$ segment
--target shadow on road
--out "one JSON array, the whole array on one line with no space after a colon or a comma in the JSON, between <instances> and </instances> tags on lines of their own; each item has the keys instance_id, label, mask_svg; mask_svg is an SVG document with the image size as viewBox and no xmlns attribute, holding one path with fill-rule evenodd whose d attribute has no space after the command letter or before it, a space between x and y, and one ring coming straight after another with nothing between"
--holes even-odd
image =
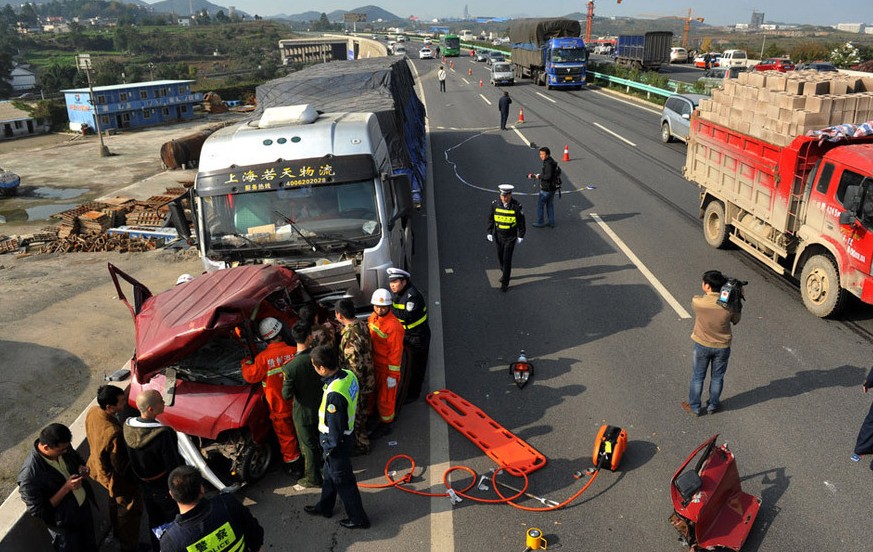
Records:
<instances>
[{"instance_id":1,"label":"shadow on road","mask_svg":"<svg viewBox=\"0 0 873 552\"><path fill-rule=\"evenodd\" d=\"M844 387L848 388L857 387L864 381L866 370L855 366L844 365L831 369L807 370L801 371L790 377L773 380L768 384L739 394L723 400L722 403L725 410L738 410L775 399L789 398L820 389L831 387Z\"/></svg>"}]
</instances>

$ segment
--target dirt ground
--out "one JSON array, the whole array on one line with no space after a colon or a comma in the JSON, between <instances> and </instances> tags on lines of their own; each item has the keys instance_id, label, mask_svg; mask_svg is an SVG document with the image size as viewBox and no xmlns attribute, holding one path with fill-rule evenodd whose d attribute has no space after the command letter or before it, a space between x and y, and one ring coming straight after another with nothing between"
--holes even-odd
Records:
<instances>
[{"instance_id":1,"label":"dirt ground","mask_svg":"<svg viewBox=\"0 0 873 552\"><path fill-rule=\"evenodd\" d=\"M14 488L18 469L38 430L53 421L70 424L93 398L104 377L122 367L133 352L133 322L129 311L117 298L106 267L110 262L158 292L171 287L180 273L199 274L203 269L195 250L160 250L147 253L83 253L22 256L0 254L0 443L0 497L5 497ZM52 221L17 219L15 213L35 207L87 201L104 196L121 195L145 199L194 176L194 171L163 171L160 160L160 145L168 140L190 134L229 118L210 118L182 124L130 132L106 138L112 157L100 158L97 137L71 139L72 135L53 135L0 143L0 165L21 175L23 189L20 197L0 200L0 215L7 215L7 222L0 225L0 236L28 233L47 225ZM32 193L35 188L77 189L82 191L73 200Z\"/></svg>"}]
</instances>

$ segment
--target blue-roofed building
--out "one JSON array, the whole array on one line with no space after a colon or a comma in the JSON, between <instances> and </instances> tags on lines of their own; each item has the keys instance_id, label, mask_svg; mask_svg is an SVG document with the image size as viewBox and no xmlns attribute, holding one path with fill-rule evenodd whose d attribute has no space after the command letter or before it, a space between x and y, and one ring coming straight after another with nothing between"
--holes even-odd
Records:
<instances>
[{"instance_id":1,"label":"blue-roofed building","mask_svg":"<svg viewBox=\"0 0 873 552\"><path fill-rule=\"evenodd\" d=\"M137 128L192 118L194 105L202 102L202 93L190 91L193 80L161 80L155 81L94 87L94 104L100 117L100 130ZM92 129L96 129L89 88L63 90L71 130L80 132L83 123L89 125Z\"/></svg>"}]
</instances>

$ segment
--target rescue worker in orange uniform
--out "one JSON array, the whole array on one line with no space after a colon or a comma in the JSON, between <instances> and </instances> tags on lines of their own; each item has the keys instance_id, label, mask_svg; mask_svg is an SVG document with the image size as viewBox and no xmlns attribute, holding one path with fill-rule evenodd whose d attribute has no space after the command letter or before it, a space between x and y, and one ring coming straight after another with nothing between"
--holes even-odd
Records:
<instances>
[{"instance_id":1,"label":"rescue worker in orange uniform","mask_svg":"<svg viewBox=\"0 0 873 552\"><path fill-rule=\"evenodd\" d=\"M268 346L257 355L253 361L248 357L241 362L242 377L249 383L261 383L270 409L270 417L274 431L278 439L283 458L285 471L295 480L303 477L303 464L299 449L295 428L293 422L293 400L286 401L282 396L284 377L282 366L292 360L296 353L296 347L286 344L282 339L282 323L274 317L266 317L259 322L259 334Z\"/></svg>"},{"instance_id":2,"label":"rescue worker in orange uniform","mask_svg":"<svg viewBox=\"0 0 873 552\"><path fill-rule=\"evenodd\" d=\"M395 419L396 404L401 375L400 369L403 353L404 328L392 311L392 297L389 290L380 288L373 293L371 300L374 312L369 316L368 321L373 352L373 361L376 380L376 401L379 423L369 435L373 440L390 432L390 425Z\"/></svg>"}]
</instances>

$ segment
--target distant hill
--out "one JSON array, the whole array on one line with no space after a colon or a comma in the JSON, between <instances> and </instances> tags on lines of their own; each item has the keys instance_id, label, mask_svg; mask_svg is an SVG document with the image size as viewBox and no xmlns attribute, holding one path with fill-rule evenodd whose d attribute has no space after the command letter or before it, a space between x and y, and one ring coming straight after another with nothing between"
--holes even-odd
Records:
<instances>
[{"instance_id":1,"label":"distant hill","mask_svg":"<svg viewBox=\"0 0 873 552\"><path fill-rule=\"evenodd\" d=\"M206 9L210 16L215 15L218 11L222 11L228 15L228 8L214 4L206 0L176 0L164 0L146 5L156 12L165 13L174 13L182 16L191 14L191 7L195 13ZM126 3L144 4L136 0L130 1Z\"/></svg>"},{"instance_id":2,"label":"distant hill","mask_svg":"<svg viewBox=\"0 0 873 552\"><path fill-rule=\"evenodd\" d=\"M349 10L336 10L326 13L329 21L334 22L341 22L345 13L363 13L367 15L367 22L373 22L381 19L384 21L393 21L405 19L376 6L370 5ZM278 14L270 17L277 19L286 19L291 21L302 22L319 20L322 12L316 11L307 11L301 13L289 15L285 14Z\"/></svg>"}]
</instances>

